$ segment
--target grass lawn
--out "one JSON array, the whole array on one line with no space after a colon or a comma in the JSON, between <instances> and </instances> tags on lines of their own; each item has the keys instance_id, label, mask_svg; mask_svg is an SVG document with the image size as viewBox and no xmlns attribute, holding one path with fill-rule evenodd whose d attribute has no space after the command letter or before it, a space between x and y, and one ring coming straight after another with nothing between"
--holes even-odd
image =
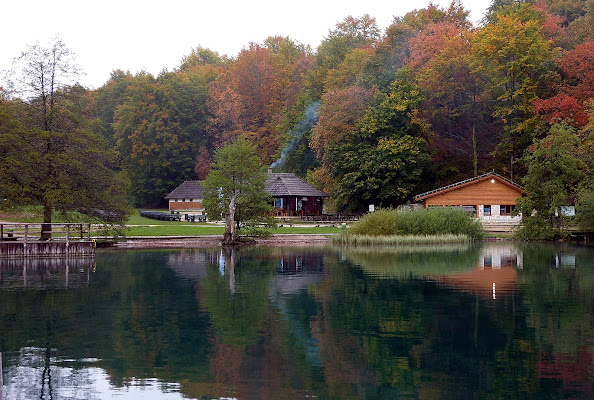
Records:
<instances>
[{"instance_id":1,"label":"grass lawn","mask_svg":"<svg viewBox=\"0 0 594 400\"><path fill-rule=\"evenodd\" d=\"M189 236L212 235L223 235L224 231L224 227L220 225L200 223L193 224L185 222L158 221L148 220L152 222L145 225L129 226L124 233L128 236ZM300 226L288 227L280 227L273 231L273 234L333 234L342 232L340 228L332 227Z\"/></svg>"},{"instance_id":2,"label":"grass lawn","mask_svg":"<svg viewBox=\"0 0 594 400\"><path fill-rule=\"evenodd\" d=\"M208 223L191 223L184 221L162 221L145 218L136 213L134 213L127 222L128 227L124 233L128 236L189 236L212 235L223 235L224 231L224 227L220 224ZM332 234L341 232L341 228L322 226L318 227L312 224L308 226L300 224L299 226L288 227L286 226L280 227L273 231L273 234ZM167 212L166 210L158 210L160 211Z\"/></svg>"},{"instance_id":3,"label":"grass lawn","mask_svg":"<svg viewBox=\"0 0 594 400\"><path fill-rule=\"evenodd\" d=\"M149 226L139 226L129 227L125 232L125 236L190 236L213 235L223 235L224 231L224 227L220 225L217 226L213 225L195 224L197 225L162 226L163 225ZM274 230L272 234L333 234L341 232L340 228L328 227L317 227L284 227Z\"/></svg>"},{"instance_id":4,"label":"grass lawn","mask_svg":"<svg viewBox=\"0 0 594 400\"><path fill-rule=\"evenodd\" d=\"M127 236L190 236L213 235L223 235L224 231L222 224L206 223L191 223L184 221L161 221L142 217L136 210L126 223L127 227L123 233ZM313 224L300 224L292 227L286 226L277 228L273 233L276 234L332 234L341 232L341 228L324 226L318 227ZM42 223L41 209L38 207L30 207L23 211L10 213L6 212L2 213L2 219L13 222L32 223ZM55 214L53 220L54 223L74 222L81 222L85 221L85 217L77 213L69 213L66 219L63 215ZM168 212L167 210L153 210L155 211Z\"/></svg>"}]
</instances>

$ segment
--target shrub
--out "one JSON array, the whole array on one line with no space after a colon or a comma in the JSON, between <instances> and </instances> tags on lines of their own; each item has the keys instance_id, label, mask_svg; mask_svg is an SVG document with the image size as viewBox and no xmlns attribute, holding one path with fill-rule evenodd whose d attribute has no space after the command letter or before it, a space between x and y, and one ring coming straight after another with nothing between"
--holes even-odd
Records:
<instances>
[{"instance_id":1,"label":"shrub","mask_svg":"<svg viewBox=\"0 0 594 400\"><path fill-rule=\"evenodd\" d=\"M481 239L484 235L480 222L464 211L448 207L436 207L427 209L405 210L382 209L364 216L350 228L348 234L355 235L381 236L392 235L465 235L474 240Z\"/></svg>"},{"instance_id":2,"label":"shrub","mask_svg":"<svg viewBox=\"0 0 594 400\"><path fill-rule=\"evenodd\" d=\"M576 211L577 218L578 224L580 229L584 231L594 231L594 189L584 193L580 197L580 203Z\"/></svg>"},{"instance_id":3,"label":"shrub","mask_svg":"<svg viewBox=\"0 0 594 400\"><path fill-rule=\"evenodd\" d=\"M554 228L550 219L546 220L538 215L528 217L524 216L522 220L522 225L514 234L514 238L521 240L531 241L542 240L553 240L561 232Z\"/></svg>"},{"instance_id":4,"label":"shrub","mask_svg":"<svg viewBox=\"0 0 594 400\"><path fill-rule=\"evenodd\" d=\"M362 216L360 220L353 224L349 229L349 234L357 235L356 234L375 236L392 235L400 234L397 218L396 210L390 209L379 209L376 211Z\"/></svg>"}]
</instances>

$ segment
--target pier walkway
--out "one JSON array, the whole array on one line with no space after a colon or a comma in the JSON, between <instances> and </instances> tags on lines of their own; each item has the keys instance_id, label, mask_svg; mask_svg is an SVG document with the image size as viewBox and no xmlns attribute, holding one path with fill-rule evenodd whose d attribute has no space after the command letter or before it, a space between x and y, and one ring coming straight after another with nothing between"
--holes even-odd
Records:
<instances>
[{"instance_id":1,"label":"pier walkway","mask_svg":"<svg viewBox=\"0 0 594 400\"><path fill-rule=\"evenodd\" d=\"M0 258L38 257L95 256L95 241L91 239L91 224L85 223L54 223L50 224L34 223L0 223ZM49 225L50 229L44 232L50 239L41 241L41 231L42 225Z\"/></svg>"}]
</instances>

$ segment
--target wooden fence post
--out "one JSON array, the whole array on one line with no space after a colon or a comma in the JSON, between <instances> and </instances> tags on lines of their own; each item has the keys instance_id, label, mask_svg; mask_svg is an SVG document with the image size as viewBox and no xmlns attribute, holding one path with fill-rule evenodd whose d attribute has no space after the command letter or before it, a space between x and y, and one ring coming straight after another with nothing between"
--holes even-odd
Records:
<instances>
[{"instance_id":1,"label":"wooden fence post","mask_svg":"<svg viewBox=\"0 0 594 400\"><path fill-rule=\"evenodd\" d=\"M24 241L25 245L27 243L28 233L28 224L25 224L24 231Z\"/></svg>"}]
</instances>

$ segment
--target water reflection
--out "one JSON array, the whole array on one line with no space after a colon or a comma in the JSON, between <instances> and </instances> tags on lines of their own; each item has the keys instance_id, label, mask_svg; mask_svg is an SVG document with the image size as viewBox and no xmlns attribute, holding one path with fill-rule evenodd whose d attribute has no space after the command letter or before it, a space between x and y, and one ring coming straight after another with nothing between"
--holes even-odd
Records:
<instances>
[{"instance_id":1,"label":"water reflection","mask_svg":"<svg viewBox=\"0 0 594 400\"><path fill-rule=\"evenodd\" d=\"M86 257L84 258L39 258L17 259L0 259L0 289L4 290L6 289L19 290L29 288L45 289L56 288L71 288L89 285L90 281L90 275L95 266L94 258Z\"/></svg>"},{"instance_id":2,"label":"water reflection","mask_svg":"<svg viewBox=\"0 0 594 400\"><path fill-rule=\"evenodd\" d=\"M164 382L155 379L139 380L132 378L125 387L117 388L110 385L108 372L96 366L99 360L91 359L72 360L55 357L52 350L30 347L24 347L16 354L7 359L10 368L4 370L6 390L4 394L4 399L73 399L100 400L114 397L125 400L148 399L183 399L179 391L179 384Z\"/></svg>"},{"instance_id":3,"label":"water reflection","mask_svg":"<svg viewBox=\"0 0 594 400\"><path fill-rule=\"evenodd\" d=\"M517 269L523 268L523 252L515 244L509 243L490 243L480 248L477 263L475 268L469 271L460 273L453 273L436 278L438 282L442 283L446 285L466 292L477 293L482 296L492 297L493 300L502 295L511 295L517 287L518 282L517 277Z\"/></svg>"},{"instance_id":4,"label":"water reflection","mask_svg":"<svg viewBox=\"0 0 594 400\"><path fill-rule=\"evenodd\" d=\"M469 244L453 246L408 246L385 248L360 248L343 250L343 256L345 260L350 260L370 275L382 278L408 278L415 277L440 284L457 290L475 293L495 299L498 294L502 295L509 294L517 287L517 269L523 269L523 250L510 241L503 243L489 243L478 246Z\"/></svg>"},{"instance_id":5,"label":"water reflection","mask_svg":"<svg viewBox=\"0 0 594 400\"><path fill-rule=\"evenodd\" d=\"M157 251L98 252L96 269L68 265L69 285L65 285L66 266L27 268L27 286L23 284L22 265L3 269L4 282L0 289L0 343L1 347L5 398L271 398L369 399L386 398L586 398L594 396L594 249L582 247L491 243L479 246L401 247L381 250L365 248L315 249L246 249L236 252L208 249ZM43 273L45 286L33 277Z\"/></svg>"}]
</instances>

